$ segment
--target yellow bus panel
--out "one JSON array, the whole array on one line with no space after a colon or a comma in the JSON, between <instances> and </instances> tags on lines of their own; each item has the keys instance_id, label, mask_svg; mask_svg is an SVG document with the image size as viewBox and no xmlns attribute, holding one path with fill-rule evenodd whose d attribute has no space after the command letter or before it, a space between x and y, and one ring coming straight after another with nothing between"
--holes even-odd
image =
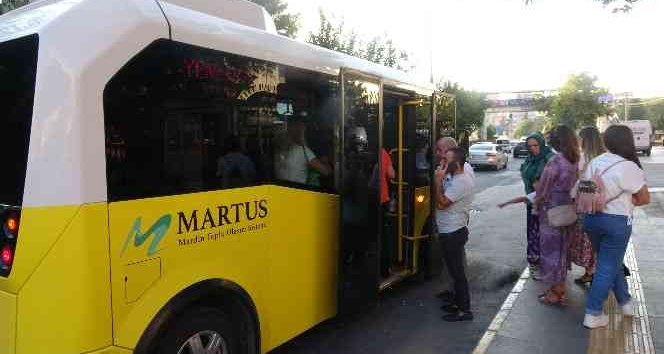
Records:
<instances>
[{"instance_id":1,"label":"yellow bus panel","mask_svg":"<svg viewBox=\"0 0 664 354\"><path fill-rule=\"evenodd\" d=\"M63 234L57 240L18 294L17 311L16 354L51 353L79 353L88 352L112 345L111 310L109 276L107 203L83 205ZM43 219L33 222L41 225L46 229L47 225L61 226L61 221L42 213ZM40 234L22 233L26 229L21 229L21 247L28 238L38 238ZM47 208L52 210L53 217L60 217L69 213L53 208ZM17 254L20 258L27 250L18 248ZM31 225L23 220L24 227Z\"/></svg>"},{"instance_id":2,"label":"yellow bus panel","mask_svg":"<svg viewBox=\"0 0 664 354\"><path fill-rule=\"evenodd\" d=\"M337 196L274 186L256 187L111 203L109 207L111 236L111 252L114 323L117 344L124 347L134 347L148 324L169 300L191 285L210 279L222 279L235 283L246 291L253 301L260 318L263 352L273 348L320 322L336 314L336 295L339 203Z\"/></svg>"},{"instance_id":3,"label":"yellow bus panel","mask_svg":"<svg viewBox=\"0 0 664 354\"><path fill-rule=\"evenodd\" d=\"M3 292L0 291L0 307L2 310L2 321L0 321L0 354L15 354L16 315L16 298L14 295Z\"/></svg>"}]
</instances>

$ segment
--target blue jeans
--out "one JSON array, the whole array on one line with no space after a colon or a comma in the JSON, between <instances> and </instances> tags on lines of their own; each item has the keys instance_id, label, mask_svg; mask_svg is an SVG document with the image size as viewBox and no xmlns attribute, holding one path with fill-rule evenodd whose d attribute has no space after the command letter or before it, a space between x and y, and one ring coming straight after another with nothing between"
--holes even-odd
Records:
<instances>
[{"instance_id":1,"label":"blue jeans","mask_svg":"<svg viewBox=\"0 0 664 354\"><path fill-rule=\"evenodd\" d=\"M594 215L586 215L584 219L584 226L586 233L590 236L593 247L598 253L596 269L587 299L586 314L598 315L602 314L602 306L608 296L609 290L613 290L617 301L621 306L628 302L631 298L622 268L622 264L632 230L631 218L624 216L599 213Z\"/></svg>"}]
</instances>

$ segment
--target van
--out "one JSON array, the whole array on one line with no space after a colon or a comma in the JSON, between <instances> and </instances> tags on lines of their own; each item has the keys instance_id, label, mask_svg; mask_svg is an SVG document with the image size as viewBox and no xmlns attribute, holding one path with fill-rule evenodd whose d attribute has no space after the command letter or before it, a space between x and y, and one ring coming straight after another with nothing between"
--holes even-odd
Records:
<instances>
[{"instance_id":1,"label":"van","mask_svg":"<svg viewBox=\"0 0 664 354\"><path fill-rule=\"evenodd\" d=\"M496 140L496 145L500 146L504 152L509 153L512 151L512 147L510 143L510 140L506 138L499 138L497 139Z\"/></svg>"},{"instance_id":2,"label":"van","mask_svg":"<svg viewBox=\"0 0 664 354\"><path fill-rule=\"evenodd\" d=\"M635 145L637 152L643 152L648 156L652 155L651 154L653 139L653 131L651 122L648 120L631 120L621 123L627 126L632 130L634 139Z\"/></svg>"}]
</instances>

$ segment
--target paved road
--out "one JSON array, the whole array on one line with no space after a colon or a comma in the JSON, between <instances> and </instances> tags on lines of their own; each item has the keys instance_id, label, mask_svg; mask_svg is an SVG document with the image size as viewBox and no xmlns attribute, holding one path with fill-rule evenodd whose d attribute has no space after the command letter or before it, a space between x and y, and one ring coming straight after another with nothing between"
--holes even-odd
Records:
<instances>
[{"instance_id":1,"label":"paved road","mask_svg":"<svg viewBox=\"0 0 664 354\"><path fill-rule=\"evenodd\" d=\"M494 207L499 201L522 194L522 188L518 171L521 160L511 160L509 168L503 171L476 171L476 195L473 207L477 211L471 220L471 236L467 247L468 271L475 318L474 322L446 323L441 318L440 302L432 296L441 288L441 277L427 282L408 281L382 294L380 300L353 316L329 320L275 350L272 354L337 353L351 354L360 353L469 353L474 348L503 302L525 265L525 207L515 206L501 210Z\"/></svg>"},{"instance_id":2,"label":"paved road","mask_svg":"<svg viewBox=\"0 0 664 354\"><path fill-rule=\"evenodd\" d=\"M653 148L652 153L650 157L640 156L640 159L643 165L646 172L649 187L664 187L664 147L659 146Z\"/></svg>"},{"instance_id":3,"label":"paved road","mask_svg":"<svg viewBox=\"0 0 664 354\"><path fill-rule=\"evenodd\" d=\"M520 178L519 169L525 158L514 158L510 155L507 169L496 171L484 168L476 168L475 192L479 193L490 187L511 185L516 183L520 183L521 179Z\"/></svg>"}]
</instances>

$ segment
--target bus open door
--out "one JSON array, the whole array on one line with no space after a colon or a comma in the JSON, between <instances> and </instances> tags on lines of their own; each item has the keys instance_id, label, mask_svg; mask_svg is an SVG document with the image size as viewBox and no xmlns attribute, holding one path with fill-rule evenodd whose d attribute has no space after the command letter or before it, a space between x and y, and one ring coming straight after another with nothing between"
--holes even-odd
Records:
<instances>
[{"instance_id":1,"label":"bus open door","mask_svg":"<svg viewBox=\"0 0 664 354\"><path fill-rule=\"evenodd\" d=\"M377 298L379 291L386 289L397 282L423 271L422 266L428 257L422 251L429 237L431 220L430 186L432 181L431 150L433 143L433 114L430 97L402 90L384 89L383 81L355 71L342 70L340 78L343 97L341 104L343 134L341 150L341 163L338 169L341 199L341 224L339 282L339 313L346 313ZM385 175L390 163L394 173L388 179Z\"/></svg>"}]
</instances>

